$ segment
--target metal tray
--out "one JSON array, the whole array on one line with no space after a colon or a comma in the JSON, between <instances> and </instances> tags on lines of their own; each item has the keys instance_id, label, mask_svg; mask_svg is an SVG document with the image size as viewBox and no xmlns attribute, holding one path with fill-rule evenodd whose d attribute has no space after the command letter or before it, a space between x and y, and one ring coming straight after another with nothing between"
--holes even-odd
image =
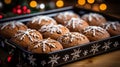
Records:
<instances>
[{"instance_id":1,"label":"metal tray","mask_svg":"<svg viewBox=\"0 0 120 67\"><path fill-rule=\"evenodd\" d=\"M15 44L8 39L0 37L0 43L1 41L0 47L4 48L4 49L8 49L9 48L9 50L7 51L13 50L12 57L13 55L13 58L10 64L11 66L15 65L13 66L21 66L19 65L23 66L28 65L30 67L53 67L60 66L64 64L71 63L69 62L74 62L80 60L91 57L102 54L113 51L120 49L120 35L116 35L118 36L113 36L109 38L101 40L95 41L85 44L77 46L64 49L59 51L51 52L47 54L38 54L32 53ZM109 15L98 12L93 11L79 8L77 7L69 6L71 7L67 7L59 9L58 9L42 12L26 15L16 17L8 18L1 20L0 21L2 23L13 20L17 20L22 22L25 23L30 20L31 17L39 15L44 15L53 17L54 16L58 13L61 12L70 11L76 13L81 16L81 15L92 12L101 14L102 15L108 20L111 21L119 21L120 23L120 19L114 18L116 17L109 16ZM3 43L4 43L8 46L10 47L5 47L5 46L3 47Z\"/></svg>"}]
</instances>

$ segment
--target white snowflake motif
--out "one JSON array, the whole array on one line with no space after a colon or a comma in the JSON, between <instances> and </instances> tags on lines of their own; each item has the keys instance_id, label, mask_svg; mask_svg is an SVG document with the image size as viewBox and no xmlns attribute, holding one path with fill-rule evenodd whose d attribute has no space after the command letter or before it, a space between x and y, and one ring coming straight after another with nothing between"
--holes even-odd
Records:
<instances>
[{"instance_id":1,"label":"white snowflake motif","mask_svg":"<svg viewBox=\"0 0 120 67\"><path fill-rule=\"evenodd\" d=\"M44 60L42 61L41 62L42 66L46 65L46 61Z\"/></svg>"},{"instance_id":2,"label":"white snowflake motif","mask_svg":"<svg viewBox=\"0 0 120 67\"><path fill-rule=\"evenodd\" d=\"M53 67L55 63L57 64L58 63L57 60L61 58L57 56L59 55L51 55L53 56L48 58L50 58L50 61L47 63L50 64L51 62L51 67Z\"/></svg>"},{"instance_id":3,"label":"white snowflake motif","mask_svg":"<svg viewBox=\"0 0 120 67\"><path fill-rule=\"evenodd\" d=\"M79 48L78 50L74 49L72 50L75 52L71 53L72 57L73 55L72 60L78 60L76 59L80 57L79 53L80 55L81 51Z\"/></svg>"},{"instance_id":4,"label":"white snowflake motif","mask_svg":"<svg viewBox=\"0 0 120 67\"><path fill-rule=\"evenodd\" d=\"M51 22L56 23L51 17L40 15L42 16L37 16L32 18L32 23L36 23L34 22L38 21L38 24L41 24L42 20L48 21L51 20Z\"/></svg>"},{"instance_id":5,"label":"white snowflake motif","mask_svg":"<svg viewBox=\"0 0 120 67\"><path fill-rule=\"evenodd\" d=\"M117 21L109 21L103 25L103 28L107 30L111 27L112 29L117 30L117 25L119 25L119 22Z\"/></svg>"},{"instance_id":6,"label":"white snowflake motif","mask_svg":"<svg viewBox=\"0 0 120 67\"><path fill-rule=\"evenodd\" d=\"M73 29L77 27L82 25L84 21L82 19L78 18L72 18L67 22L66 27L72 26Z\"/></svg>"},{"instance_id":7,"label":"white snowflake motif","mask_svg":"<svg viewBox=\"0 0 120 67\"><path fill-rule=\"evenodd\" d=\"M63 58L64 61L67 61L69 59L69 55L67 53Z\"/></svg>"},{"instance_id":8,"label":"white snowflake motif","mask_svg":"<svg viewBox=\"0 0 120 67\"><path fill-rule=\"evenodd\" d=\"M96 34L97 31L101 33L104 33L103 30L104 32L104 29L100 27L96 26L90 26L86 27L84 32L85 34L89 32L91 32L93 36L96 36L97 32Z\"/></svg>"},{"instance_id":9,"label":"white snowflake motif","mask_svg":"<svg viewBox=\"0 0 120 67\"><path fill-rule=\"evenodd\" d=\"M100 50L98 48L101 46L97 44L94 44L90 47L93 48L89 51L93 53L93 55L98 51Z\"/></svg>"},{"instance_id":10,"label":"white snowflake motif","mask_svg":"<svg viewBox=\"0 0 120 67\"><path fill-rule=\"evenodd\" d=\"M62 32L61 28L64 26L59 24L58 25L50 24L49 25L45 25L41 27L39 31L42 32L49 32L53 34L53 33L58 32L56 33L61 33Z\"/></svg>"},{"instance_id":11,"label":"white snowflake motif","mask_svg":"<svg viewBox=\"0 0 120 67\"><path fill-rule=\"evenodd\" d=\"M88 16L88 20L91 21L92 21L93 17L94 18L97 20L100 20L98 19L103 18L103 16L99 14L95 13L89 13ZM87 15L86 14L86 16L87 16Z\"/></svg>"},{"instance_id":12,"label":"white snowflake motif","mask_svg":"<svg viewBox=\"0 0 120 67\"><path fill-rule=\"evenodd\" d=\"M20 38L20 40L23 40L25 37L26 35L31 41L35 41L39 39L36 39L40 36L35 33L36 30L28 29L26 31L24 30L19 30L17 35L16 33L14 37Z\"/></svg>"},{"instance_id":13,"label":"white snowflake motif","mask_svg":"<svg viewBox=\"0 0 120 67\"><path fill-rule=\"evenodd\" d=\"M109 42L104 42L104 46L101 48L106 50L105 51L108 49L110 49L110 44L113 42L107 41Z\"/></svg>"},{"instance_id":14,"label":"white snowflake motif","mask_svg":"<svg viewBox=\"0 0 120 67\"><path fill-rule=\"evenodd\" d=\"M11 21L9 22L3 23L1 29L1 30L5 28L6 26L10 26L10 28L15 28L17 26L24 25L24 24L18 21Z\"/></svg>"},{"instance_id":15,"label":"white snowflake motif","mask_svg":"<svg viewBox=\"0 0 120 67\"><path fill-rule=\"evenodd\" d=\"M115 47L117 47L119 44L117 41L112 45Z\"/></svg>"},{"instance_id":16,"label":"white snowflake motif","mask_svg":"<svg viewBox=\"0 0 120 67\"><path fill-rule=\"evenodd\" d=\"M83 54L85 57L88 53L88 50L84 50Z\"/></svg>"},{"instance_id":17,"label":"white snowflake motif","mask_svg":"<svg viewBox=\"0 0 120 67\"><path fill-rule=\"evenodd\" d=\"M28 55L28 58L27 59L31 62L29 63L33 65L31 66L36 66L36 62L35 64L36 59L32 57L34 56L32 55Z\"/></svg>"},{"instance_id":18,"label":"white snowflake motif","mask_svg":"<svg viewBox=\"0 0 120 67\"><path fill-rule=\"evenodd\" d=\"M37 45L34 46L34 48L38 48L40 45L42 48L43 52L47 51L46 50L46 46L48 46L52 48L56 48L57 47L53 44L55 41L50 39L50 38L46 39L45 39L37 42Z\"/></svg>"},{"instance_id":19,"label":"white snowflake motif","mask_svg":"<svg viewBox=\"0 0 120 67\"><path fill-rule=\"evenodd\" d=\"M59 15L57 17L66 21L68 16L71 16L69 17L74 16L74 13L72 12L61 12L63 13L59 13Z\"/></svg>"}]
</instances>

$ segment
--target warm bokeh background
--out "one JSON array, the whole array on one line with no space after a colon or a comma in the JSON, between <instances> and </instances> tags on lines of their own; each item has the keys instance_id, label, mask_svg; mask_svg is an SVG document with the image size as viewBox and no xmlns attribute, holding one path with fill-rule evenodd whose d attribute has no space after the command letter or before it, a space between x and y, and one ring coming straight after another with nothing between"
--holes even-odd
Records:
<instances>
[{"instance_id":1,"label":"warm bokeh background","mask_svg":"<svg viewBox=\"0 0 120 67\"><path fill-rule=\"evenodd\" d=\"M113 15L113 16L120 17L120 13L119 9L120 11L119 5L120 7L119 0L0 0L0 19L7 18L15 16L28 14L33 13L45 11L50 10L57 9L69 6L73 6L78 5L76 6L80 7L84 9L88 9L102 12Z\"/></svg>"}]
</instances>

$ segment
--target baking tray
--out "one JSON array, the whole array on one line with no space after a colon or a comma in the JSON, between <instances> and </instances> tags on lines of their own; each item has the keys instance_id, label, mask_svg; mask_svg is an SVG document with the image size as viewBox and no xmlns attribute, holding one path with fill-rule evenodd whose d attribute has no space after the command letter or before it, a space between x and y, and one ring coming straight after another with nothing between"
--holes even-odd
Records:
<instances>
[{"instance_id":1,"label":"baking tray","mask_svg":"<svg viewBox=\"0 0 120 67\"><path fill-rule=\"evenodd\" d=\"M120 49L120 35L116 35L118 36L113 36L109 38L101 40L95 41L85 44L64 49L59 51L51 52L47 54L40 54L32 53L26 50L12 42L8 39L1 37L0 38L0 42L3 43L4 43L10 47L5 48L4 46L5 50L6 49L8 48L12 50L13 48L14 52L13 58L10 65L13 66L13 65L16 66L20 66L24 67L24 65L28 65L30 67L54 67L59 66L73 62L87 58L102 54L106 53ZM120 23L120 19L113 17L109 15L98 12L93 11L84 9L83 8L79 8L74 6L69 6L71 7L67 7L59 9L51 10L43 12L40 12L32 14L26 15L15 17L8 18L1 20L0 19L0 23L4 23L4 22L16 20L25 23L29 21L31 17L40 15L44 15L52 17L56 15L57 13L62 12L68 11L73 12L81 16L82 15L86 14L87 13L93 12L94 13L98 13L102 15L109 21L119 21ZM0 45L3 47L1 43Z\"/></svg>"}]
</instances>

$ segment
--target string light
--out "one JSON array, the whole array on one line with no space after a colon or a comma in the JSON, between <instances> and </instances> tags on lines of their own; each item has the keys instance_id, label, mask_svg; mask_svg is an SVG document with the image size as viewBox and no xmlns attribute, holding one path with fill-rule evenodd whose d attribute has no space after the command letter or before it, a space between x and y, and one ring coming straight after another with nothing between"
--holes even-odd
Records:
<instances>
[{"instance_id":1,"label":"string light","mask_svg":"<svg viewBox=\"0 0 120 67\"><path fill-rule=\"evenodd\" d=\"M64 2L62 0L58 0L56 3L56 6L59 7L63 7L64 6Z\"/></svg>"},{"instance_id":2,"label":"string light","mask_svg":"<svg viewBox=\"0 0 120 67\"><path fill-rule=\"evenodd\" d=\"M41 9L44 9L45 8L45 4L43 3L41 3L40 6Z\"/></svg>"},{"instance_id":3,"label":"string light","mask_svg":"<svg viewBox=\"0 0 120 67\"><path fill-rule=\"evenodd\" d=\"M78 0L78 4L81 5L83 5L87 2L84 0Z\"/></svg>"},{"instance_id":4,"label":"string light","mask_svg":"<svg viewBox=\"0 0 120 67\"><path fill-rule=\"evenodd\" d=\"M11 56L8 56L7 61L10 62L12 58Z\"/></svg>"},{"instance_id":5,"label":"string light","mask_svg":"<svg viewBox=\"0 0 120 67\"><path fill-rule=\"evenodd\" d=\"M45 8L45 4L43 3L39 4L38 4L36 8L39 9L44 9Z\"/></svg>"},{"instance_id":6,"label":"string light","mask_svg":"<svg viewBox=\"0 0 120 67\"><path fill-rule=\"evenodd\" d=\"M29 5L31 6L29 7L35 8L37 6L37 2L33 0L34 1L31 1Z\"/></svg>"},{"instance_id":7,"label":"string light","mask_svg":"<svg viewBox=\"0 0 120 67\"><path fill-rule=\"evenodd\" d=\"M107 9L107 5L103 3L101 5L100 3L99 9L104 11L105 10Z\"/></svg>"},{"instance_id":8,"label":"string light","mask_svg":"<svg viewBox=\"0 0 120 67\"><path fill-rule=\"evenodd\" d=\"M3 15L0 15L0 19L4 18L3 17Z\"/></svg>"},{"instance_id":9,"label":"string light","mask_svg":"<svg viewBox=\"0 0 120 67\"><path fill-rule=\"evenodd\" d=\"M95 1L96 0L87 0L88 3L93 4Z\"/></svg>"},{"instance_id":10,"label":"string light","mask_svg":"<svg viewBox=\"0 0 120 67\"><path fill-rule=\"evenodd\" d=\"M6 4L9 4L13 1L9 0L4 0L5 5Z\"/></svg>"}]
</instances>

